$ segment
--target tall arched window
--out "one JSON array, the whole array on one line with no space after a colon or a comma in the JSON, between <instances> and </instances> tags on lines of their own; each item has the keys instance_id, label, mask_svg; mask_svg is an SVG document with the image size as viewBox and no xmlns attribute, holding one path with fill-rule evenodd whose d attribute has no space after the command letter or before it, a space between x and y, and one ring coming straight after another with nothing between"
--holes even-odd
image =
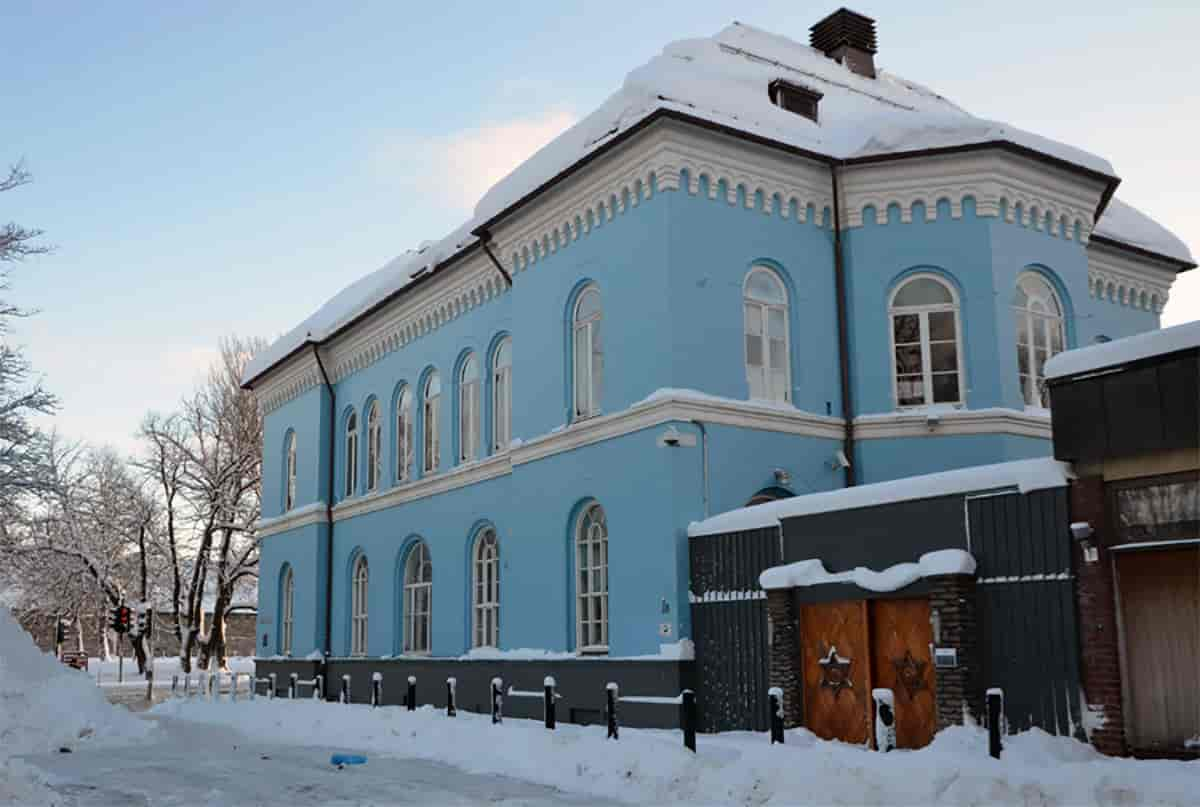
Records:
<instances>
[{"instance_id":1,"label":"tall arched window","mask_svg":"<svg viewBox=\"0 0 1200 807\"><path fill-rule=\"evenodd\" d=\"M608 538L605 514L599 504L592 503L580 515L576 531L576 616L577 630L576 645L579 652L608 652Z\"/></svg>"},{"instance_id":2,"label":"tall arched window","mask_svg":"<svg viewBox=\"0 0 1200 807\"><path fill-rule=\"evenodd\" d=\"M418 541L411 549L405 564L404 583L404 613L405 619L404 642L404 653L409 654L429 654L431 646L431 605L432 565L427 546L424 541Z\"/></svg>"},{"instance_id":3,"label":"tall arched window","mask_svg":"<svg viewBox=\"0 0 1200 807\"><path fill-rule=\"evenodd\" d=\"M381 419L379 401L372 401L368 414L367 433L367 491L373 491L377 489L382 470L381 463Z\"/></svg>"},{"instance_id":4,"label":"tall arched window","mask_svg":"<svg viewBox=\"0 0 1200 807\"><path fill-rule=\"evenodd\" d=\"M439 428L440 396L441 388L439 374L435 371L428 376L423 391L423 413L424 447L423 472L428 473L436 471L439 465L440 441Z\"/></svg>"},{"instance_id":5,"label":"tall arched window","mask_svg":"<svg viewBox=\"0 0 1200 807\"><path fill-rule=\"evenodd\" d=\"M757 265L749 273L744 284L744 323L745 361L750 399L790 401L790 362L787 294L783 284L774 271Z\"/></svg>"},{"instance_id":6,"label":"tall arched window","mask_svg":"<svg viewBox=\"0 0 1200 807\"><path fill-rule=\"evenodd\" d=\"M398 482L404 482L411 478L413 461L414 443L414 433L412 403L412 395L407 384L401 392L397 406L396 420L397 458L397 468L396 477Z\"/></svg>"},{"instance_id":7,"label":"tall arched window","mask_svg":"<svg viewBox=\"0 0 1200 807\"><path fill-rule=\"evenodd\" d=\"M499 615L499 576L500 572L498 540L494 529L488 528L481 531L476 540L473 555L473 647L498 647Z\"/></svg>"},{"instance_id":8,"label":"tall arched window","mask_svg":"<svg viewBox=\"0 0 1200 807\"><path fill-rule=\"evenodd\" d=\"M355 563L352 584L352 595L351 656L365 656L367 652L368 620L368 581L369 575L367 559L365 555L360 555Z\"/></svg>"},{"instance_id":9,"label":"tall arched window","mask_svg":"<svg viewBox=\"0 0 1200 807\"><path fill-rule=\"evenodd\" d=\"M1065 344L1064 322L1062 305L1050 284L1041 276L1033 272L1026 272L1019 276L1012 303L1015 314L1019 379L1025 403L1030 406L1048 407L1049 403L1044 371L1045 362L1052 356L1063 351Z\"/></svg>"},{"instance_id":10,"label":"tall arched window","mask_svg":"<svg viewBox=\"0 0 1200 807\"><path fill-rule=\"evenodd\" d=\"M481 395L480 390L481 384L479 364L473 352L463 362L459 378L459 462L468 462L478 458L480 440L479 436L481 419Z\"/></svg>"},{"instance_id":11,"label":"tall arched window","mask_svg":"<svg viewBox=\"0 0 1200 807\"><path fill-rule=\"evenodd\" d=\"M603 355L601 337L601 303L598 289L594 286L588 286L580 294L574 307L573 322L573 382L574 412L576 417L585 417L599 413L600 409L603 374Z\"/></svg>"},{"instance_id":12,"label":"tall arched window","mask_svg":"<svg viewBox=\"0 0 1200 807\"><path fill-rule=\"evenodd\" d=\"M512 433L511 426L512 388L512 338L504 338L495 348L492 365L493 385L492 390L493 434L493 450L497 452L507 450L511 442Z\"/></svg>"},{"instance_id":13,"label":"tall arched window","mask_svg":"<svg viewBox=\"0 0 1200 807\"><path fill-rule=\"evenodd\" d=\"M357 472L358 426L356 413L351 412L347 419L345 439L346 443L345 490L345 497L352 497L357 490Z\"/></svg>"},{"instance_id":14,"label":"tall arched window","mask_svg":"<svg viewBox=\"0 0 1200 807\"><path fill-rule=\"evenodd\" d=\"M293 648L294 618L294 576L292 568L289 564L285 570L282 587L280 610L280 653L286 656L291 655Z\"/></svg>"},{"instance_id":15,"label":"tall arched window","mask_svg":"<svg viewBox=\"0 0 1200 807\"><path fill-rule=\"evenodd\" d=\"M962 391L959 307L955 293L944 281L932 275L918 275L904 282L892 295L890 310L895 398L898 406L903 407L937 404L957 404L962 402Z\"/></svg>"},{"instance_id":16,"label":"tall arched window","mask_svg":"<svg viewBox=\"0 0 1200 807\"><path fill-rule=\"evenodd\" d=\"M297 452L297 438L295 432L289 432L286 451L286 474L284 511L290 511L296 504Z\"/></svg>"}]
</instances>

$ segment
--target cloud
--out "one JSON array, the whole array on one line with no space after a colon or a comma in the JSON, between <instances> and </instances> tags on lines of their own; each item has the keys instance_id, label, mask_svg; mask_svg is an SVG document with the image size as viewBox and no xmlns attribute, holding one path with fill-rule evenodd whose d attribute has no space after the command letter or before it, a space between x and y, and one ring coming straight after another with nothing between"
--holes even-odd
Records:
<instances>
[{"instance_id":1,"label":"cloud","mask_svg":"<svg viewBox=\"0 0 1200 807\"><path fill-rule=\"evenodd\" d=\"M539 116L492 122L444 135L420 138L402 137L388 139L376 151L372 159L373 165L384 174L397 178L406 189L433 198L466 214L470 213L481 196L491 187L539 149L576 122L577 117L565 109L552 109Z\"/></svg>"}]
</instances>

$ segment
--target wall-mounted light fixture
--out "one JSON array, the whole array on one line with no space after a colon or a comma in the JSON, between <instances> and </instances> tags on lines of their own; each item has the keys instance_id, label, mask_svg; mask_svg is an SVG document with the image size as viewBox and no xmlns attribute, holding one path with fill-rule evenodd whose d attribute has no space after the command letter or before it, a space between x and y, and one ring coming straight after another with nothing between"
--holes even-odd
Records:
<instances>
[{"instance_id":1,"label":"wall-mounted light fixture","mask_svg":"<svg viewBox=\"0 0 1200 807\"><path fill-rule=\"evenodd\" d=\"M1073 537L1080 545L1085 562L1090 563L1094 563L1098 562L1098 547L1094 545L1092 539L1094 535L1094 531L1090 523L1085 521L1081 522L1075 522L1070 525L1070 529Z\"/></svg>"},{"instance_id":2,"label":"wall-mounted light fixture","mask_svg":"<svg viewBox=\"0 0 1200 807\"><path fill-rule=\"evenodd\" d=\"M776 468L774 471L774 478L777 483L785 486L791 483L791 479L790 473L786 470L781 468Z\"/></svg>"}]
</instances>

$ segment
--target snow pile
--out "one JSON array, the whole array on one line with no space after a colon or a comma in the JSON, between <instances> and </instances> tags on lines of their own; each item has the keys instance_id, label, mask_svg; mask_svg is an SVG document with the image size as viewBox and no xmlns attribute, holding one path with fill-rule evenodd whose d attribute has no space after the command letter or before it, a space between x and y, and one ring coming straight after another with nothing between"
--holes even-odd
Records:
<instances>
[{"instance_id":1,"label":"snow pile","mask_svg":"<svg viewBox=\"0 0 1200 807\"><path fill-rule=\"evenodd\" d=\"M1196 262L1187 245L1179 238L1153 219L1117 198L1112 198L1093 231L1095 235L1105 237L1141 248L1151 252L1191 264Z\"/></svg>"},{"instance_id":2,"label":"snow pile","mask_svg":"<svg viewBox=\"0 0 1200 807\"><path fill-rule=\"evenodd\" d=\"M1059 353L1045 363L1046 378L1059 378L1110 367L1185 350L1200 348L1200 319L1168 328L1147 332L1124 338Z\"/></svg>"},{"instance_id":3,"label":"snow pile","mask_svg":"<svg viewBox=\"0 0 1200 807\"><path fill-rule=\"evenodd\" d=\"M144 737L151 728L126 710L110 704L95 683L86 673L66 667L52 656L39 650L30 637L12 618L7 609L0 608L0 759L9 756L58 750L62 746L73 746L81 740L128 741Z\"/></svg>"},{"instance_id":4,"label":"snow pile","mask_svg":"<svg viewBox=\"0 0 1200 807\"><path fill-rule=\"evenodd\" d=\"M916 563L900 563L878 572L860 566L848 572L830 573L819 559L810 559L770 568L760 574L759 582L763 589L778 589L836 583L852 583L863 589L878 592L897 591L925 577L956 574L975 574L976 563L972 555L964 550L946 549L923 554Z\"/></svg>"},{"instance_id":5,"label":"snow pile","mask_svg":"<svg viewBox=\"0 0 1200 807\"><path fill-rule=\"evenodd\" d=\"M1035 458L966 468L811 494L729 511L689 525L689 536L698 536L778 526L780 519L833 511L875 506L890 503L964 493L1010 489L1024 493L1042 489L1064 487L1073 476L1069 465L1049 458Z\"/></svg>"},{"instance_id":6,"label":"snow pile","mask_svg":"<svg viewBox=\"0 0 1200 807\"><path fill-rule=\"evenodd\" d=\"M155 713L232 727L256 740L297 745L314 743L376 755L428 759L450 764L472 773L505 775L592 797L642 803L793 805L797 804L914 805L941 804L1194 804L1197 763L1137 761L1105 758L1083 743L1034 731L1006 738L1002 760L989 759L986 733L976 727L944 730L927 749L879 754L854 745L822 741L804 729L790 730L785 745L770 746L767 735L743 732L698 736L698 754L684 750L680 731L622 729L619 741L605 740L605 726L560 725L556 731L546 731L538 721L508 719L493 726L487 716L460 711L455 719L426 706L411 713L399 708L260 700L235 704L176 700L155 707Z\"/></svg>"}]
</instances>

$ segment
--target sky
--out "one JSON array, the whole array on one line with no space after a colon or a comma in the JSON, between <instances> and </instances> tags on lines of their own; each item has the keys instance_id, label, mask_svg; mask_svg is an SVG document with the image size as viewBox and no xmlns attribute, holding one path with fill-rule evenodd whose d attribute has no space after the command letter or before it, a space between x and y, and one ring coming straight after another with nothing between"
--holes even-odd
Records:
<instances>
[{"instance_id":1,"label":"sky","mask_svg":"<svg viewBox=\"0 0 1200 807\"><path fill-rule=\"evenodd\" d=\"M396 3L84 3L5 0L0 6L0 165L23 159L36 182L0 197L0 219L41 228L55 252L15 267L10 299L40 312L15 331L46 386L62 399L54 424L69 437L128 451L146 411L170 411L201 377L225 333L276 338L344 286L423 240L439 238L465 220L486 188L620 87L623 77L675 39L711 35L735 19L806 42L809 26L838 6L835 2L647 2L481 4L444 1L428 6ZM1123 181L1118 195L1166 224L1200 254L1200 163L1193 144L1200 119L1192 36L1200 23L1200 3L1166 2L1147 8L1112 2L906 3L860 0L855 9L877 19L879 67L931 87L980 117L995 118L1109 158ZM1170 325L1200 318L1200 269L1178 280L1162 321Z\"/></svg>"}]
</instances>

